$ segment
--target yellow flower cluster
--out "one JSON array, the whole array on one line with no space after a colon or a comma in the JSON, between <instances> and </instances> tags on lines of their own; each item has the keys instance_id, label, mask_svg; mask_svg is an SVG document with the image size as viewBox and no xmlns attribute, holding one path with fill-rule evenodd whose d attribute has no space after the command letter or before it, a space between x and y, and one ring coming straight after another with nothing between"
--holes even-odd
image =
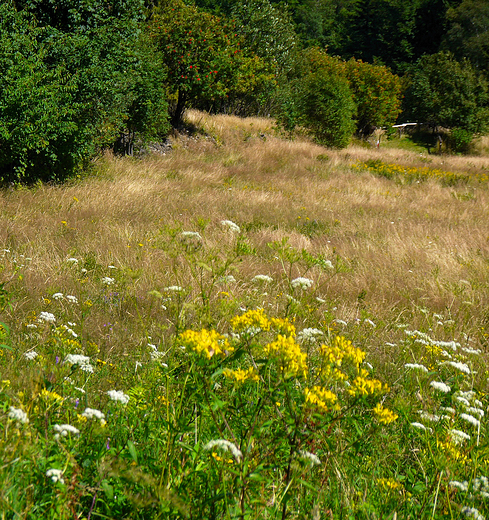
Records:
<instances>
[{"instance_id":1,"label":"yellow flower cluster","mask_svg":"<svg viewBox=\"0 0 489 520\"><path fill-rule=\"evenodd\" d=\"M353 165L354 169L368 171L376 175L391 179L395 177L401 177L409 181L418 180L422 180L430 178L439 180L450 183L454 183L460 181L467 180L467 175L434 168L424 167L407 167L397 164L388 164L378 160L363 163L361 162Z\"/></svg>"},{"instance_id":2,"label":"yellow flower cluster","mask_svg":"<svg viewBox=\"0 0 489 520\"><path fill-rule=\"evenodd\" d=\"M227 378L234 379L237 383L241 383L247 380L250 380L256 382L260 381L259 376L253 367L246 370L239 368L235 370L227 369L224 370L224 374Z\"/></svg>"},{"instance_id":3,"label":"yellow flower cluster","mask_svg":"<svg viewBox=\"0 0 489 520\"><path fill-rule=\"evenodd\" d=\"M336 336L332 345L327 345L323 344L321 347L320 353L327 363L331 365L341 366L344 359L345 360L349 361L358 367L365 359L366 353L360 349L353 346L351 341L348 340L342 336Z\"/></svg>"},{"instance_id":4,"label":"yellow flower cluster","mask_svg":"<svg viewBox=\"0 0 489 520\"><path fill-rule=\"evenodd\" d=\"M351 383L351 385L348 389L348 393L354 397L361 396L365 396L379 392L386 392L389 390L387 385L382 385L381 381L374 379L369 379L368 376L369 374L367 370L363 369L359 369L358 375Z\"/></svg>"},{"instance_id":5,"label":"yellow flower cluster","mask_svg":"<svg viewBox=\"0 0 489 520\"><path fill-rule=\"evenodd\" d=\"M467 461L467 455L463 453L455 446L449 441L447 442L443 442L437 439L436 442L438 447L445 455L449 459L464 463Z\"/></svg>"},{"instance_id":6,"label":"yellow flower cluster","mask_svg":"<svg viewBox=\"0 0 489 520\"><path fill-rule=\"evenodd\" d=\"M229 340L217 332L218 331L202 329L200 332L196 331L188 330L181 334L180 333L179 339L182 345L210 359L214 356L225 356L234 350L229 344Z\"/></svg>"},{"instance_id":7,"label":"yellow flower cluster","mask_svg":"<svg viewBox=\"0 0 489 520\"><path fill-rule=\"evenodd\" d=\"M339 411L340 407L337 401L337 397L334 393L329 390L319 386L315 386L311 389L307 388L305 390L305 397L306 403L309 403L315 406L319 411L323 412L327 412L331 410Z\"/></svg>"},{"instance_id":8,"label":"yellow flower cluster","mask_svg":"<svg viewBox=\"0 0 489 520\"><path fill-rule=\"evenodd\" d=\"M372 410L378 421L382 424L386 425L391 423L397 420L398 415L388 409L383 407L379 402L376 407Z\"/></svg>"},{"instance_id":9,"label":"yellow flower cluster","mask_svg":"<svg viewBox=\"0 0 489 520\"><path fill-rule=\"evenodd\" d=\"M294 337L296 336L296 329L294 325L286 318L285 319L279 318L271 318L270 322L273 327L281 334Z\"/></svg>"},{"instance_id":10,"label":"yellow flower cluster","mask_svg":"<svg viewBox=\"0 0 489 520\"><path fill-rule=\"evenodd\" d=\"M301 351L300 346L295 341L293 337L285 336L279 334L276 340L268 344L264 348L264 350L267 355L276 355L280 360L281 364L281 368L286 374L295 376L300 375L307 376L307 366L306 362L307 358L307 354Z\"/></svg>"},{"instance_id":11,"label":"yellow flower cluster","mask_svg":"<svg viewBox=\"0 0 489 520\"><path fill-rule=\"evenodd\" d=\"M387 479L388 478L378 478L380 479L376 479L378 485L382 488L386 490L401 490L404 488L403 487L402 483L398 482L395 480L391 478Z\"/></svg>"},{"instance_id":12,"label":"yellow flower cluster","mask_svg":"<svg viewBox=\"0 0 489 520\"><path fill-rule=\"evenodd\" d=\"M265 313L263 309L258 309L256 310L250 310L244 313L243 315L232 318L231 323L232 327L236 332L263 331L269 331L271 323Z\"/></svg>"}]
</instances>

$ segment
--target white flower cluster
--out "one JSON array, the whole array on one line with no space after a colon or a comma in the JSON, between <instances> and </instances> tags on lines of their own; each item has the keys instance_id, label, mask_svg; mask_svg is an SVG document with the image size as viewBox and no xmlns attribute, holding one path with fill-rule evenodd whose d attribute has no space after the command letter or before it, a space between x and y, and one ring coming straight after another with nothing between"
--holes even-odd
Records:
<instances>
[{"instance_id":1,"label":"white flower cluster","mask_svg":"<svg viewBox=\"0 0 489 520\"><path fill-rule=\"evenodd\" d=\"M87 418L88 419L94 419L94 418L99 420L103 423L105 423L105 414L100 411L96 409L88 408L86 408L84 412L80 415Z\"/></svg>"},{"instance_id":2,"label":"white flower cluster","mask_svg":"<svg viewBox=\"0 0 489 520\"><path fill-rule=\"evenodd\" d=\"M119 402L125 405L129 402L129 396L122 391L112 390L106 392L110 399L116 402Z\"/></svg>"},{"instance_id":3,"label":"white flower cluster","mask_svg":"<svg viewBox=\"0 0 489 520\"><path fill-rule=\"evenodd\" d=\"M218 283L227 284L236 283L236 280L234 276L232 275L227 275L219 278Z\"/></svg>"},{"instance_id":4,"label":"white flower cluster","mask_svg":"<svg viewBox=\"0 0 489 520\"><path fill-rule=\"evenodd\" d=\"M321 330L314 328L307 328L300 331L297 335L297 339L301 342L314 342L316 341L318 336L322 336L324 334Z\"/></svg>"},{"instance_id":5,"label":"white flower cluster","mask_svg":"<svg viewBox=\"0 0 489 520\"><path fill-rule=\"evenodd\" d=\"M32 350L25 353L24 352L24 357L29 360L34 360L38 355L38 353L36 351Z\"/></svg>"},{"instance_id":6,"label":"white flower cluster","mask_svg":"<svg viewBox=\"0 0 489 520\"><path fill-rule=\"evenodd\" d=\"M203 450L209 451L214 448L218 448L231 453L235 459L239 461L242 457L242 453L236 445L229 441L222 439L218 439L216 440L211 440L204 446Z\"/></svg>"},{"instance_id":7,"label":"white flower cluster","mask_svg":"<svg viewBox=\"0 0 489 520\"><path fill-rule=\"evenodd\" d=\"M461 512L466 516L474 520L485 520L485 517L475 508L467 506L466 506L462 508Z\"/></svg>"},{"instance_id":8,"label":"white flower cluster","mask_svg":"<svg viewBox=\"0 0 489 520\"><path fill-rule=\"evenodd\" d=\"M405 367L406 368L415 370L419 370L426 373L428 372L428 370L425 366L421 364L412 363L408 363L404 365Z\"/></svg>"},{"instance_id":9,"label":"white flower cluster","mask_svg":"<svg viewBox=\"0 0 489 520\"><path fill-rule=\"evenodd\" d=\"M410 423L413 427L421 430L426 431L432 432L432 429L428 427L427 428L424 424L417 422L413 422L411 423Z\"/></svg>"},{"instance_id":10,"label":"white flower cluster","mask_svg":"<svg viewBox=\"0 0 489 520\"><path fill-rule=\"evenodd\" d=\"M312 466L317 465L321 465L321 462L319 458L314 454L310 452L302 450L299 450L297 455Z\"/></svg>"},{"instance_id":11,"label":"white flower cluster","mask_svg":"<svg viewBox=\"0 0 489 520\"><path fill-rule=\"evenodd\" d=\"M470 435L462 431L454 429L453 429L449 431L452 443L456 445L458 445L471 438Z\"/></svg>"},{"instance_id":12,"label":"white flower cluster","mask_svg":"<svg viewBox=\"0 0 489 520\"><path fill-rule=\"evenodd\" d=\"M54 425L54 429L57 433L54 436L55 439L59 439L61 437L67 437L68 435L69 434L78 435L80 434L80 430L73 426L68 424L64 424L60 425L56 424Z\"/></svg>"},{"instance_id":13,"label":"white flower cluster","mask_svg":"<svg viewBox=\"0 0 489 520\"><path fill-rule=\"evenodd\" d=\"M15 420L20 423L25 424L29 423L29 420L27 414L21 409L10 406L9 411L8 417L13 420Z\"/></svg>"},{"instance_id":14,"label":"white flower cluster","mask_svg":"<svg viewBox=\"0 0 489 520\"><path fill-rule=\"evenodd\" d=\"M273 282L273 278L267 275L260 274L253 277L252 282L257 283L269 283Z\"/></svg>"},{"instance_id":15,"label":"white flower cluster","mask_svg":"<svg viewBox=\"0 0 489 520\"><path fill-rule=\"evenodd\" d=\"M188 231L184 231L180 233L180 237L185 241L189 240L193 241L193 240L197 241L201 241L202 240L202 236L198 232Z\"/></svg>"},{"instance_id":16,"label":"white flower cluster","mask_svg":"<svg viewBox=\"0 0 489 520\"><path fill-rule=\"evenodd\" d=\"M55 316L51 313L43 311L39 313L38 321L40 322L53 323L53 325L56 321L56 320Z\"/></svg>"},{"instance_id":17,"label":"white flower cluster","mask_svg":"<svg viewBox=\"0 0 489 520\"><path fill-rule=\"evenodd\" d=\"M90 373L94 373L94 368L91 364L88 356L73 354L68 354L65 359L65 363L68 363L72 365L78 365L82 371Z\"/></svg>"},{"instance_id":18,"label":"white flower cluster","mask_svg":"<svg viewBox=\"0 0 489 520\"><path fill-rule=\"evenodd\" d=\"M66 483L65 482L62 476L63 475L63 471L61 470L52 468L46 471L46 476L51 479L53 483L59 482L62 484Z\"/></svg>"},{"instance_id":19,"label":"white flower cluster","mask_svg":"<svg viewBox=\"0 0 489 520\"><path fill-rule=\"evenodd\" d=\"M182 292L184 289L180 286L169 286L164 288L164 291L171 292Z\"/></svg>"},{"instance_id":20,"label":"white flower cluster","mask_svg":"<svg viewBox=\"0 0 489 520\"><path fill-rule=\"evenodd\" d=\"M471 371L469 367L465 364L460 362L451 361L447 361L442 364L451 366L464 373L470 376L471 372Z\"/></svg>"},{"instance_id":21,"label":"white flower cluster","mask_svg":"<svg viewBox=\"0 0 489 520\"><path fill-rule=\"evenodd\" d=\"M313 280L307 278L301 277L299 277L294 279L290 282L293 288L298 288L302 290L306 290L313 286Z\"/></svg>"},{"instance_id":22,"label":"white flower cluster","mask_svg":"<svg viewBox=\"0 0 489 520\"><path fill-rule=\"evenodd\" d=\"M451 390L450 386L449 386L442 382L435 381L431 381L430 386L434 388L434 389L444 393L449 393Z\"/></svg>"},{"instance_id":23,"label":"white flower cluster","mask_svg":"<svg viewBox=\"0 0 489 520\"><path fill-rule=\"evenodd\" d=\"M113 285L115 283L115 279L111 277L105 277L101 280L103 284L108 285Z\"/></svg>"},{"instance_id":24,"label":"white flower cluster","mask_svg":"<svg viewBox=\"0 0 489 520\"><path fill-rule=\"evenodd\" d=\"M240 233L241 231L240 227L236 224L233 222L229 220L223 220L222 222L221 220L221 225L227 228L228 228L228 230L234 233Z\"/></svg>"}]
</instances>

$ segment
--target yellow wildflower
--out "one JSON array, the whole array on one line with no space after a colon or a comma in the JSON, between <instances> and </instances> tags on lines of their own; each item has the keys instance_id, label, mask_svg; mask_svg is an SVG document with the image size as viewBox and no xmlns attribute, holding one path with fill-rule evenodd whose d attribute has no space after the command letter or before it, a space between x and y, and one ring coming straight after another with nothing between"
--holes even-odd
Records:
<instances>
[{"instance_id":1,"label":"yellow wildflower","mask_svg":"<svg viewBox=\"0 0 489 520\"><path fill-rule=\"evenodd\" d=\"M247 380L251 380L257 382L259 381L259 376L253 367L251 367L246 370L239 368L235 370L227 369L224 370L224 374L226 377L231 379L234 378L237 383L241 383Z\"/></svg>"},{"instance_id":2,"label":"yellow wildflower","mask_svg":"<svg viewBox=\"0 0 489 520\"><path fill-rule=\"evenodd\" d=\"M279 333L286 335L295 337L296 333L296 328L287 318L283 319L279 318L271 318L271 325L278 330Z\"/></svg>"},{"instance_id":3,"label":"yellow wildflower","mask_svg":"<svg viewBox=\"0 0 489 520\"><path fill-rule=\"evenodd\" d=\"M211 359L215 355L222 356L224 357L234 349L229 344L229 340L217 332L218 331L202 329L200 332L188 330L181 334L180 333L179 339L182 343L182 345L189 348L199 354Z\"/></svg>"},{"instance_id":4,"label":"yellow wildflower","mask_svg":"<svg viewBox=\"0 0 489 520\"><path fill-rule=\"evenodd\" d=\"M279 334L274 342L270 343L265 346L264 350L267 355L276 355L279 359L281 364L281 368L286 374L295 376L299 375L307 376L307 366L306 362L307 358L307 354L301 351L300 346L295 341L293 337L287 337Z\"/></svg>"},{"instance_id":5,"label":"yellow wildflower","mask_svg":"<svg viewBox=\"0 0 489 520\"><path fill-rule=\"evenodd\" d=\"M335 410L339 411L340 407L337 403L337 397L334 393L327 389L319 386L315 386L311 389L307 388L306 387L305 392L306 403L309 403L317 407L319 411L323 412L327 412L331 410Z\"/></svg>"},{"instance_id":6,"label":"yellow wildflower","mask_svg":"<svg viewBox=\"0 0 489 520\"><path fill-rule=\"evenodd\" d=\"M348 390L348 393L353 396L366 396L370 394L374 394L376 392L387 391L388 387L383 385L379 380L375 379L368 379L368 372L364 369L360 369L358 374L356 378L352 381L351 386Z\"/></svg>"},{"instance_id":7,"label":"yellow wildflower","mask_svg":"<svg viewBox=\"0 0 489 520\"><path fill-rule=\"evenodd\" d=\"M397 420L398 415L388 409L383 407L379 402L376 407L372 410L376 417L379 422L386 425L391 423Z\"/></svg>"},{"instance_id":8,"label":"yellow wildflower","mask_svg":"<svg viewBox=\"0 0 489 520\"><path fill-rule=\"evenodd\" d=\"M243 315L232 318L231 325L236 332L253 332L268 331L270 328L270 322L263 309L259 309L255 310L251 310L244 313Z\"/></svg>"}]
</instances>

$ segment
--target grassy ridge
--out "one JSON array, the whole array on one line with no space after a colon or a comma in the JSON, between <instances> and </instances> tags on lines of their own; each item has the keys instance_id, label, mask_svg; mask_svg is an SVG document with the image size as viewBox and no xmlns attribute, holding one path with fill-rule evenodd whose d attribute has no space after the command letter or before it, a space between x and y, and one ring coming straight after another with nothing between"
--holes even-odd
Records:
<instances>
[{"instance_id":1,"label":"grassy ridge","mask_svg":"<svg viewBox=\"0 0 489 520\"><path fill-rule=\"evenodd\" d=\"M174 140L172 153L137 160L106 157L95 165L95 174L71 184L0 193L0 239L2 348L1 352L2 458L1 518L393 518L454 518L486 514L487 439L485 422L487 379L489 223L487 177L489 159L483 156L466 158L429 155L386 147L378 149L353 146L341 152L326 150L307 141L280 139L270 121L189 113L189 120L203 132Z\"/></svg>"}]
</instances>

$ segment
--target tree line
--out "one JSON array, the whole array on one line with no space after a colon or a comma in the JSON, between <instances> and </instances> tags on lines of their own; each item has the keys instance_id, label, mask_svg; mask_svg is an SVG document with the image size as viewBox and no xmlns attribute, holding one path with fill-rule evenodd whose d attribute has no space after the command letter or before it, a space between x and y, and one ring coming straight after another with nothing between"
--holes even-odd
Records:
<instances>
[{"instance_id":1,"label":"tree line","mask_svg":"<svg viewBox=\"0 0 489 520\"><path fill-rule=\"evenodd\" d=\"M268 0L197 0L193 2L180 0L6 0L0 7L0 182L4 184L15 182L60 181L86 167L89 161L105 148L111 148L121 135L136 135L141 140L160 139L181 125L186 107L246 115L273 115L286 131L299 127L326 146L345 147L354 133L367 134L375 127L391 125L400 117L450 128L455 148L463 149L475 134L486 132L488 122L489 6L483 0L314 0L279 2Z\"/></svg>"}]
</instances>

